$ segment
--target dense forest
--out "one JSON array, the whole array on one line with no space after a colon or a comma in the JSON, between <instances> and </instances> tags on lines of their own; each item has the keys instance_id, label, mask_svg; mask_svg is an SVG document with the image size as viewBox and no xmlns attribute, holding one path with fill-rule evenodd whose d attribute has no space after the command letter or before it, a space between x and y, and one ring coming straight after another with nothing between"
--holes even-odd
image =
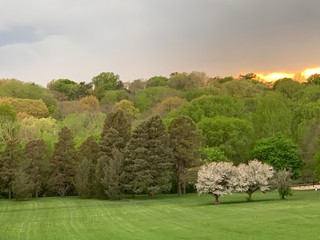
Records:
<instances>
[{"instance_id":1,"label":"dense forest","mask_svg":"<svg viewBox=\"0 0 320 240\"><path fill-rule=\"evenodd\" d=\"M78 195L84 198L96 198L119 199L126 195L147 194L150 198L157 193L174 193L183 194L194 189L198 170L203 163L225 161L238 165L256 159L271 165L276 169L285 169L291 171L296 180L305 183L314 183L320 179L320 153L319 149L320 129L320 74L314 74L301 83L289 78L280 79L271 84L258 81L253 73L238 77L216 77L212 78L201 72L181 73L173 73L168 77L156 76L146 80L140 79L129 82L123 82L118 75L111 72L104 72L94 77L90 82L77 82L67 79L60 79L49 82L46 87L13 79L0 79L0 189L1 197L22 199L30 197Z\"/></svg>"}]
</instances>

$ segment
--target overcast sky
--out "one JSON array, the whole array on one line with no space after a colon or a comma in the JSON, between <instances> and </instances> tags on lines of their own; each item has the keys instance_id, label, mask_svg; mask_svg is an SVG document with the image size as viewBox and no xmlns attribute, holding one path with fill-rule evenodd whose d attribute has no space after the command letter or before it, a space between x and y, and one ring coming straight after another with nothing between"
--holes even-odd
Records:
<instances>
[{"instance_id":1,"label":"overcast sky","mask_svg":"<svg viewBox=\"0 0 320 240\"><path fill-rule=\"evenodd\" d=\"M67 78L76 81L91 81L92 77L104 71L111 71L119 74L122 80L127 81L159 75L167 76L173 72L205 71L210 76L221 76L232 75L237 76L241 73L254 72L271 72L275 71L298 72L308 67L320 66L320 0L314 0L27 0L0 0L0 78L15 78L25 81L31 81L44 85L52 79Z\"/></svg>"}]
</instances>

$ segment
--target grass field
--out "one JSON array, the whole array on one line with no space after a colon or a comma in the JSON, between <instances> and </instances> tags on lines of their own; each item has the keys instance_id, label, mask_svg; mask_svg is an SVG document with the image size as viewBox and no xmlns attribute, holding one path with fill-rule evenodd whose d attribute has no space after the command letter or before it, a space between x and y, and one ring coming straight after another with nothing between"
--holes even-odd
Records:
<instances>
[{"instance_id":1,"label":"grass field","mask_svg":"<svg viewBox=\"0 0 320 240\"><path fill-rule=\"evenodd\" d=\"M241 239L320 239L320 191L296 191L293 196L287 200L279 200L276 192L264 194L258 192L253 195L254 201L247 203L243 194L221 197L222 205L211 205L213 198L207 195L199 197L193 194L179 197L172 195L161 195L152 200L143 199L125 200L115 202L100 200L83 200L76 197L58 198L46 198L20 202L16 201L0 200L0 239L39 239L43 240L48 239L81 239L85 240L92 239L144 239L148 240L155 239Z\"/></svg>"}]
</instances>

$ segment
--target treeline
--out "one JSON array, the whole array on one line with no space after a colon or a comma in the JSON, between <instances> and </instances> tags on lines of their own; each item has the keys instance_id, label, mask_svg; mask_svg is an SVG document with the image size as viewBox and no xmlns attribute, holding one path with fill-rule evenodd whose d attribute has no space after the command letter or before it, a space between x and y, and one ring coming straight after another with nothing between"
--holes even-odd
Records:
<instances>
[{"instance_id":1,"label":"treeline","mask_svg":"<svg viewBox=\"0 0 320 240\"><path fill-rule=\"evenodd\" d=\"M91 135L76 149L73 135L69 128L63 127L58 134L58 140L51 155L43 139L28 141L23 148L17 137L17 130L13 114L10 108L2 107L2 113L6 112L8 117L2 116L1 123L12 123L7 125L5 139L6 143L3 150L0 154L0 189L3 196L12 197L12 193L18 199L32 197L61 195L77 195L84 198L96 198L119 199L125 194L135 195L145 193L151 198L154 194L171 191L173 181L179 193L185 192L187 182L185 178L187 168L197 165L200 135L193 121L187 117L180 117L171 122L168 131L159 116L154 116L147 120L142 122L131 131L131 119L121 110L107 114L99 142Z\"/></svg>"},{"instance_id":2,"label":"treeline","mask_svg":"<svg viewBox=\"0 0 320 240\"><path fill-rule=\"evenodd\" d=\"M248 74L236 79L232 77L209 77L204 73L197 72L187 73L172 73L169 78L158 76L145 80L138 79L129 83L120 80L119 76L111 72L98 74L89 83L83 82L79 83L66 79L53 80L45 88L32 83L26 83L16 80L0 80L0 108L1 126L0 131L1 163L1 191L3 196L9 196L12 191L18 196L17 189L21 182L30 183L20 190L31 189L32 196L78 194L84 197L97 197L118 198L123 194L133 194L145 193L151 195L160 192L185 192L188 186L194 186L198 167L205 162L230 161L237 165L254 158L270 164L277 169L286 169L292 171L295 178L303 182L314 182L319 179L320 159L319 147L320 125L320 75L313 75L303 84L290 79L280 79L272 85L256 81L254 74ZM34 174L34 167L41 170L39 174ZM31 179L36 176L40 184ZM39 152L39 156L32 155ZM36 166L38 161L41 166Z\"/></svg>"}]
</instances>

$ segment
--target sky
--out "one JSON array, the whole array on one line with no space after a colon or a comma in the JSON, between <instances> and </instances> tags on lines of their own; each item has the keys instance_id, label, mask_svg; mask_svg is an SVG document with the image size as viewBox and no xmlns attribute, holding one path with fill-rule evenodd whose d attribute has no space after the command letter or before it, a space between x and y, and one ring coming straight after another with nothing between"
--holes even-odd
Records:
<instances>
[{"instance_id":1,"label":"sky","mask_svg":"<svg viewBox=\"0 0 320 240\"><path fill-rule=\"evenodd\" d=\"M147 79L153 76L168 76L173 72L205 71L209 76L237 76L244 73L299 72L306 68L320 66L320 0L314 0L27 0L0 0L0 78L14 78L28 82L34 82L45 86L52 79L67 78L78 82L83 81L90 82L92 78L102 72L113 72L120 75L122 81L131 81L138 79Z\"/></svg>"}]
</instances>

